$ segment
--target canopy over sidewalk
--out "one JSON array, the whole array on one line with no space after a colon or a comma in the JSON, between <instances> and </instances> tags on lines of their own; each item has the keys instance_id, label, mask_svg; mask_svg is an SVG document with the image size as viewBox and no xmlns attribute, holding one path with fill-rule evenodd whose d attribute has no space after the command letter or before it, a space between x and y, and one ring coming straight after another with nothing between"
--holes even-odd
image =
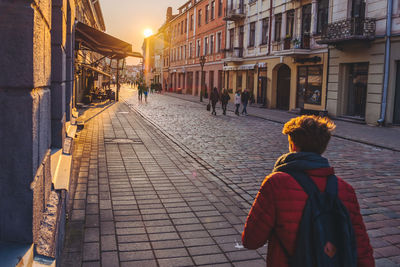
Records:
<instances>
[{"instance_id":1,"label":"canopy over sidewalk","mask_svg":"<svg viewBox=\"0 0 400 267\"><path fill-rule=\"evenodd\" d=\"M105 33L87 25L83 23L78 22L76 26L76 42L86 47L92 51L96 52L104 56L108 57L112 59L122 59L128 57L133 57L142 58L143 56L138 52L132 52L132 45L119 39Z\"/></svg>"}]
</instances>

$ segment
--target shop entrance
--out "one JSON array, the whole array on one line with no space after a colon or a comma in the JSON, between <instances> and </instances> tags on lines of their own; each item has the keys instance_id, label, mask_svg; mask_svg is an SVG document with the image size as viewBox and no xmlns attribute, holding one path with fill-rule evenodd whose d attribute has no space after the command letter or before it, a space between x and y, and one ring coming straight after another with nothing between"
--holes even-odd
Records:
<instances>
[{"instance_id":1,"label":"shop entrance","mask_svg":"<svg viewBox=\"0 0 400 267\"><path fill-rule=\"evenodd\" d=\"M289 108L290 98L290 88L291 72L290 68L286 65L283 64L278 70L277 77L277 109L286 110L290 109Z\"/></svg>"},{"instance_id":2,"label":"shop entrance","mask_svg":"<svg viewBox=\"0 0 400 267\"><path fill-rule=\"evenodd\" d=\"M397 68L396 83L395 96L394 111L393 124L398 125L400 125L400 61L398 61L397 64Z\"/></svg>"},{"instance_id":3,"label":"shop entrance","mask_svg":"<svg viewBox=\"0 0 400 267\"><path fill-rule=\"evenodd\" d=\"M366 104L367 92L368 70L368 63L353 63L348 65L347 71L348 69L347 92L347 103L345 113L346 116L350 116L356 118L363 119L365 118Z\"/></svg>"},{"instance_id":4,"label":"shop entrance","mask_svg":"<svg viewBox=\"0 0 400 267\"><path fill-rule=\"evenodd\" d=\"M258 104L262 104L263 107L265 107L267 103L267 69L265 68L260 68L259 71L259 77L257 95L257 102Z\"/></svg>"}]
</instances>

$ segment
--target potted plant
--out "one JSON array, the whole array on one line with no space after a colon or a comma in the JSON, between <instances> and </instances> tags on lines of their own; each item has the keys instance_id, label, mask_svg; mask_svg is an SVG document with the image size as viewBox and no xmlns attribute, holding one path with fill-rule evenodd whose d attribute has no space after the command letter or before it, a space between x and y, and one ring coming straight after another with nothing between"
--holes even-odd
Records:
<instances>
[{"instance_id":1,"label":"potted plant","mask_svg":"<svg viewBox=\"0 0 400 267\"><path fill-rule=\"evenodd\" d=\"M300 40L296 38L297 39L295 39L292 41L295 48L300 48L301 44L301 41Z\"/></svg>"},{"instance_id":2,"label":"potted plant","mask_svg":"<svg viewBox=\"0 0 400 267\"><path fill-rule=\"evenodd\" d=\"M284 40L284 50L287 50L291 48L291 39L292 39L290 35L288 34L287 34Z\"/></svg>"}]
</instances>

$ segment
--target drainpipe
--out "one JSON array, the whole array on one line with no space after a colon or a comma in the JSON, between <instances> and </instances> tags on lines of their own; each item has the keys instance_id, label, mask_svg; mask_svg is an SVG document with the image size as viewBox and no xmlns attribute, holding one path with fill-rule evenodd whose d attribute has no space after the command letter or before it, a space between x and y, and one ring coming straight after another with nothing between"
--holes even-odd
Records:
<instances>
[{"instance_id":1,"label":"drainpipe","mask_svg":"<svg viewBox=\"0 0 400 267\"><path fill-rule=\"evenodd\" d=\"M270 0L270 10L269 23L269 27L268 31L269 29L268 44L268 55L272 54L271 53L271 44L272 28L272 17L273 11L272 13L273 4L273 0Z\"/></svg>"},{"instance_id":2,"label":"drainpipe","mask_svg":"<svg viewBox=\"0 0 400 267\"><path fill-rule=\"evenodd\" d=\"M330 55L330 50L328 46L327 64L327 70L326 81L325 98L325 106L324 110L326 111L326 114L328 114L327 111L328 92L329 82L329 77Z\"/></svg>"},{"instance_id":3,"label":"drainpipe","mask_svg":"<svg viewBox=\"0 0 400 267\"><path fill-rule=\"evenodd\" d=\"M389 76L390 66L390 49L391 45L390 41L392 26L392 18L393 4L393 0L388 0L387 13L386 39L385 56L384 78L383 94L382 97L381 114L380 118L377 122L379 126L383 126L386 116L387 99L388 91Z\"/></svg>"}]
</instances>

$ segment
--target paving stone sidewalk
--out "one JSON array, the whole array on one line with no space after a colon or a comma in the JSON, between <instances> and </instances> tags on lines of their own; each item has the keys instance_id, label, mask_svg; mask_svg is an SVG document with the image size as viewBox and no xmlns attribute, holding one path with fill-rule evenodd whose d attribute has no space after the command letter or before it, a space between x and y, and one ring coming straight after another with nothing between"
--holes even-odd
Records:
<instances>
[{"instance_id":1,"label":"paving stone sidewalk","mask_svg":"<svg viewBox=\"0 0 400 267\"><path fill-rule=\"evenodd\" d=\"M73 173L77 180L72 209L67 226L65 245L61 266L191 266L195 265L230 266L265 266L266 247L253 251L244 250L240 245L241 233L248 208L235 200L238 196L222 182L183 150L130 109L124 103L115 103L93 117L85 125L84 129L78 133L74 151Z\"/></svg>"},{"instance_id":2,"label":"paving stone sidewalk","mask_svg":"<svg viewBox=\"0 0 400 267\"><path fill-rule=\"evenodd\" d=\"M244 206L249 205L253 200L265 175L270 172L277 157L283 153L287 152L287 138L281 134L282 127L281 123L263 119L253 116L235 116L232 112L228 112L227 116L211 116L202 105L193 101L187 101L177 98L156 94L150 95L148 103L138 103L134 90L125 90L122 94L125 101L145 118L193 157L197 156L197 160L224 183L226 187L237 193L236 200ZM374 250L377 266L391 267L400 265L400 178L400 156L398 152L339 138L332 138L329 146L326 155L338 175L353 186L356 190L361 209Z\"/></svg>"},{"instance_id":3,"label":"paving stone sidewalk","mask_svg":"<svg viewBox=\"0 0 400 267\"><path fill-rule=\"evenodd\" d=\"M360 124L339 120L335 120L335 124L337 125L337 129L334 134L337 137L372 145L393 150L400 152L400 127L380 127ZM248 115L280 123L285 123L290 119L299 115L284 111L257 107L256 105L251 105L247 107ZM177 98L196 103L201 103L198 97L190 95L171 93L165 93L166 96ZM228 110L233 111L235 110L234 104L229 102ZM208 99L204 99L202 104L205 105L208 103ZM219 110L220 104L216 104Z\"/></svg>"}]
</instances>

